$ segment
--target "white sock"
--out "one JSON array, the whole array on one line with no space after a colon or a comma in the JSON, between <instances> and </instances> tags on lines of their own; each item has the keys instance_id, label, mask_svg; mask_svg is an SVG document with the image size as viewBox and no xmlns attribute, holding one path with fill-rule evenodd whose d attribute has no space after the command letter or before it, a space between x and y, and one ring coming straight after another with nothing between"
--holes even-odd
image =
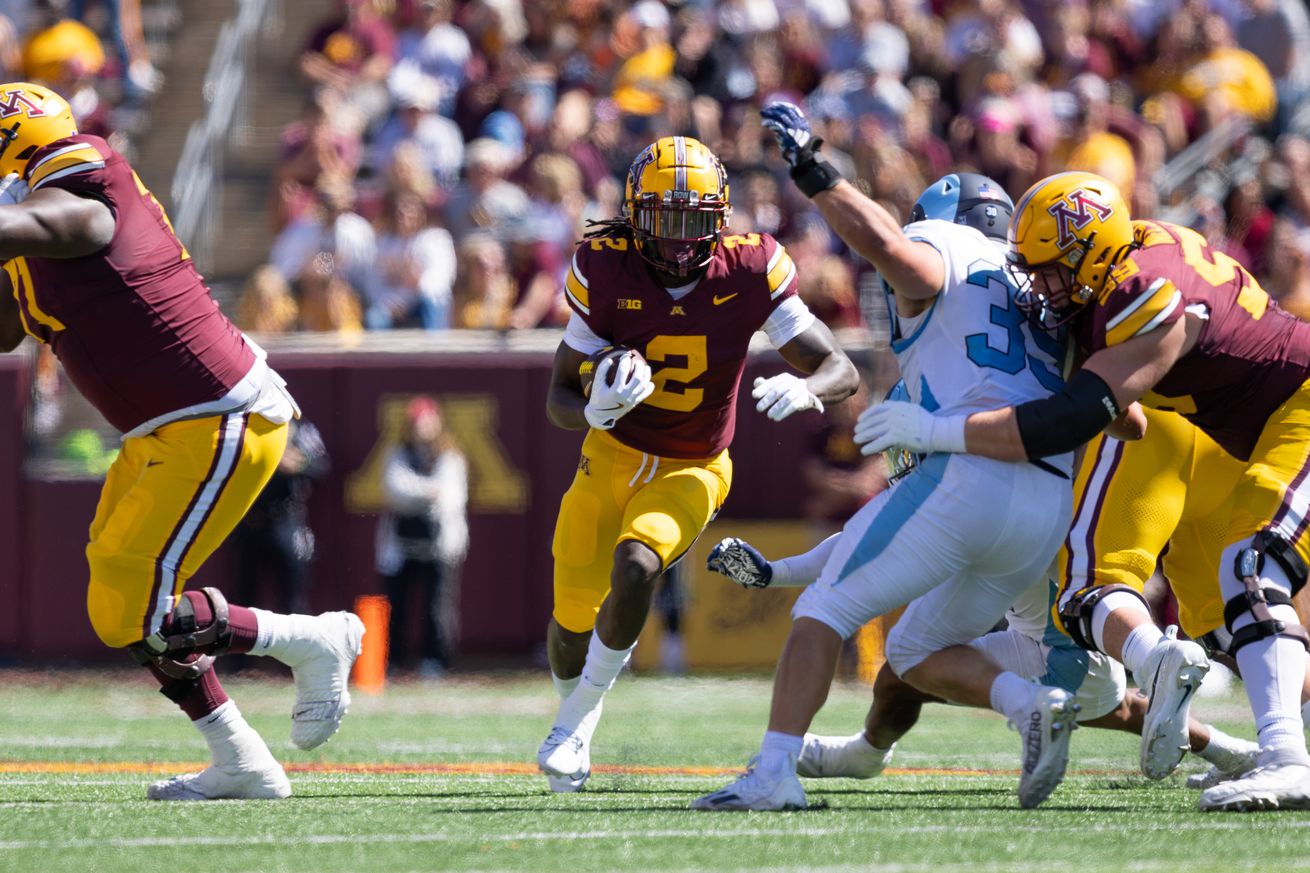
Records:
<instances>
[{"instance_id":1,"label":"white sock","mask_svg":"<svg viewBox=\"0 0 1310 873\"><path fill-rule=\"evenodd\" d=\"M1149 612L1141 598L1125 591L1114 591L1103 597L1096 605L1093 611L1091 627L1094 644L1105 654L1111 654L1106 649L1104 639L1104 627L1111 614L1120 610L1136 613L1144 618L1154 627Z\"/></svg>"},{"instance_id":2,"label":"white sock","mask_svg":"<svg viewBox=\"0 0 1310 873\"><path fill-rule=\"evenodd\" d=\"M989 692L990 703L993 709L1004 716L1012 723L1017 726L1022 724L1024 714L1032 702L1036 687L1032 682L1012 672L1004 671L994 681Z\"/></svg>"},{"instance_id":3,"label":"white sock","mask_svg":"<svg viewBox=\"0 0 1310 873\"><path fill-rule=\"evenodd\" d=\"M1122 663L1132 672L1135 680L1140 685L1149 680L1144 674L1147 659L1151 652L1164 637L1163 632L1151 622L1136 626L1130 631L1124 642Z\"/></svg>"},{"instance_id":4,"label":"white sock","mask_svg":"<svg viewBox=\"0 0 1310 873\"><path fill-rule=\"evenodd\" d=\"M1195 753L1208 762L1223 767L1235 756L1243 754L1249 745L1248 741L1242 740L1226 734L1212 725L1205 725L1209 732L1210 738L1206 746Z\"/></svg>"},{"instance_id":5,"label":"white sock","mask_svg":"<svg viewBox=\"0 0 1310 873\"><path fill-rule=\"evenodd\" d=\"M790 768L794 773L797 760L803 747L803 736L792 735L774 731L766 731L760 749L759 767L764 770L775 771Z\"/></svg>"},{"instance_id":6,"label":"white sock","mask_svg":"<svg viewBox=\"0 0 1310 873\"><path fill-rule=\"evenodd\" d=\"M263 763L272 756L262 738L245 720L234 701L228 700L213 712L193 722L208 745L213 763L218 766L233 767L244 769Z\"/></svg>"},{"instance_id":7,"label":"white sock","mask_svg":"<svg viewBox=\"0 0 1310 873\"><path fill-rule=\"evenodd\" d=\"M563 679L552 672L551 677L557 694L561 700L567 698L577 686L581 680L581 675L568 679Z\"/></svg>"},{"instance_id":8,"label":"white sock","mask_svg":"<svg viewBox=\"0 0 1310 873\"><path fill-rule=\"evenodd\" d=\"M809 551L798 555L784 558L770 562L773 570L770 587L804 587L816 581L842 534L833 534Z\"/></svg>"},{"instance_id":9,"label":"white sock","mask_svg":"<svg viewBox=\"0 0 1310 873\"><path fill-rule=\"evenodd\" d=\"M586 717L599 707L604 696L612 686L630 657L636 643L623 650L611 649L604 644L597 633L592 633L587 656L579 682L566 699L562 701L555 725L573 731L585 728L588 722L593 731L597 719ZM586 739L590 739L589 731Z\"/></svg>"},{"instance_id":10,"label":"white sock","mask_svg":"<svg viewBox=\"0 0 1310 873\"><path fill-rule=\"evenodd\" d=\"M288 657L297 662L295 644L314 634L313 623L316 617L302 614L280 614L257 608L251 608L257 619L257 639L249 654L270 657L293 666Z\"/></svg>"},{"instance_id":11,"label":"white sock","mask_svg":"<svg viewBox=\"0 0 1310 873\"><path fill-rule=\"evenodd\" d=\"M871 760L881 760L891 750L880 748L872 744L863 730L848 739L843 750L858 757L867 758Z\"/></svg>"}]
</instances>

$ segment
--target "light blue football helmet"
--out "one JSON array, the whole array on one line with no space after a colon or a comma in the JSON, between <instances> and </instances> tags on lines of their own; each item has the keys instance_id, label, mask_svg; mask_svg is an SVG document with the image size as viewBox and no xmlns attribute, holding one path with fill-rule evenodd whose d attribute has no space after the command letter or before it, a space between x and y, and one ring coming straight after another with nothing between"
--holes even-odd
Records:
<instances>
[{"instance_id":1,"label":"light blue football helmet","mask_svg":"<svg viewBox=\"0 0 1310 873\"><path fill-rule=\"evenodd\" d=\"M1010 197L998 183L988 177L974 173L951 173L932 183L920 196L911 211L911 222L929 219L944 220L972 227L990 238L1004 242L1014 205Z\"/></svg>"}]
</instances>

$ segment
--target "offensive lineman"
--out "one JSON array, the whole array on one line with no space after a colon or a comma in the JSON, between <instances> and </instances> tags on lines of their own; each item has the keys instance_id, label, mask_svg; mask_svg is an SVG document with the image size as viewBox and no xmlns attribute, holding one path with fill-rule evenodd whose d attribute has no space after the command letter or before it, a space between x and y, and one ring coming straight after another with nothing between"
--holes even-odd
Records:
<instances>
[{"instance_id":1,"label":"offensive lineman","mask_svg":"<svg viewBox=\"0 0 1310 873\"><path fill-rule=\"evenodd\" d=\"M796 270L789 255L768 233L724 234L730 209L728 181L718 158L697 139L664 136L638 154L628 173L623 218L604 222L578 246L567 279L567 299L573 312L555 360L546 409L553 424L572 431L588 428L575 477L561 504L553 542L555 606L548 630L548 654L561 708L537 757L553 791L579 791L590 774L590 745L606 693L629 658L648 613L655 579L687 550L727 497L732 476L727 448L734 433L736 392L752 335L762 329L787 362L810 376L804 380L788 373L755 381L756 408L774 421L850 397L859 381L854 367L796 294ZM605 358L597 365L589 397L581 390L580 369L590 355L613 345L637 349L642 357Z\"/></svg>"},{"instance_id":2,"label":"offensive lineman","mask_svg":"<svg viewBox=\"0 0 1310 873\"><path fill-rule=\"evenodd\" d=\"M915 451L962 452L1012 460L1064 451L1089 440L1132 401L1184 415L1238 463L1223 537L1196 544L1217 574L1224 608L1211 629L1225 631L1228 652L1240 666L1261 746L1259 767L1244 777L1209 787L1199 798L1202 811L1310 808L1310 767L1299 704L1310 638L1300 623L1290 599L1305 584L1310 553L1306 508L1310 457L1310 326L1279 309L1240 264L1210 247L1194 230L1152 221L1131 221L1125 202L1113 184L1091 173L1063 173L1041 180L1023 196L1010 227L1010 259L1015 270L1025 275L1027 298L1040 318L1071 323L1083 363L1062 392L1046 399L970 414L939 417L905 403L885 403L869 411L856 432L867 453L897 444ZM1066 629L1080 623L1091 642L1135 671L1144 667L1163 637L1130 587L1096 588L1079 592L1064 609ZM1230 461L1220 458L1219 468L1193 467L1193 477L1224 476Z\"/></svg>"},{"instance_id":3,"label":"offensive lineman","mask_svg":"<svg viewBox=\"0 0 1310 873\"><path fill-rule=\"evenodd\" d=\"M843 640L870 619L912 602L902 620L908 645L898 669L907 681L930 694L999 711L1021 730L1024 752L1018 799L1024 808L1039 805L1062 780L1076 714L1073 696L1062 689L1036 685L973 651L961 658L953 647L983 635L1050 564L1067 530L1071 509L1071 452L1034 463L1004 463L982 458L933 454L848 520L817 582L807 588L793 609L793 627L778 664L768 728L753 766L734 783L692 802L696 810L803 809L807 801L796 772L804 735L826 697ZM911 396L924 407L963 410L986 408L992 398L1037 399L1060 388L1058 344L1028 329L1014 306L1014 288L1003 271L1004 249L994 237L1006 223L1013 205L1000 186L982 176L952 174L934 183L918 200L914 218L949 213L955 220L922 220L901 228L891 215L844 180L816 153L819 145L799 107L775 102L762 110L763 123L774 133L795 181L842 239L875 265L888 285L893 328L892 347Z\"/></svg>"},{"instance_id":4,"label":"offensive lineman","mask_svg":"<svg viewBox=\"0 0 1310 873\"><path fill-rule=\"evenodd\" d=\"M284 770L225 693L212 666L215 655L233 651L272 657L292 667L298 689L290 736L299 748L314 749L334 733L348 705L347 675L360 649L363 626L352 614L281 615L228 603L215 588L183 593L187 581L235 526L275 469L287 441L288 421L299 412L280 377L265 364L264 355L223 316L159 205L125 160L101 138L78 134L67 102L46 87L25 83L0 84L0 176L28 193L17 205L0 207L0 349L13 350L26 333L51 347L75 386L124 436L121 452L108 473L90 531L87 606L92 625L105 645L128 649L161 683L161 691L190 717L210 748L213 763L203 771L153 783L146 794L152 799L283 798L292 792Z\"/></svg>"}]
</instances>

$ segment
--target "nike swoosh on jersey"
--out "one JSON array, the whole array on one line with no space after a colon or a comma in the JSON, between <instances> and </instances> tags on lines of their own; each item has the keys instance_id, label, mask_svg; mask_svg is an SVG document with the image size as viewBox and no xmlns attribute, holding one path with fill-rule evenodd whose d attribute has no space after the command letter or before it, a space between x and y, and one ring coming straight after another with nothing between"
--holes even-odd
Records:
<instances>
[{"instance_id":1,"label":"nike swoosh on jersey","mask_svg":"<svg viewBox=\"0 0 1310 873\"><path fill-rule=\"evenodd\" d=\"M716 295L713 298L713 305L718 306L736 297L741 292L735 292L724 297L720 297Z\"/></svg>"}]
</instances>

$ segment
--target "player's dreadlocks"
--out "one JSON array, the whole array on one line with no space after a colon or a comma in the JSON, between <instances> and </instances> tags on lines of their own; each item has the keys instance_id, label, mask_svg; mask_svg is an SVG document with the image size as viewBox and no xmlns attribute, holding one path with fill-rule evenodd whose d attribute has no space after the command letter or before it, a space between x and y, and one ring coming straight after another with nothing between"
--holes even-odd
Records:
<instances>
[{"instance_id":1,"label":"player's dreadlocks","mask_svg":"<svg viewBox=\"0 0 1310 873\"><path fill-rule=\"evenodd\" d=\"M622 216L608 219L600 220L587 219L583 241L606 237L617 237L627 239L635 239L635 231L630 222Z\"/></svg>"}]
</instances>

